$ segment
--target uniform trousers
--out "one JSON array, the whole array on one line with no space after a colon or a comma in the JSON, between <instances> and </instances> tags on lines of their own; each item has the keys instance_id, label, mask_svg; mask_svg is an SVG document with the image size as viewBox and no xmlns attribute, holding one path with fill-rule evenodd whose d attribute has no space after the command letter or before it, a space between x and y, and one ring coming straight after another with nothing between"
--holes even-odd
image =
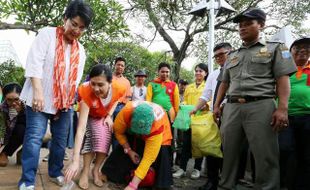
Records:
<instances>
[{"instance_id":1,"label":"uniform trousers","mask_svg":"<svg viewBox=\"0 0 310 190\"><path fill-rule=\"evenodd\" d=\"M256 177L254 189L271 190L276 190L280 189L279 180L279 151L277 133L273 129L271 125L272 115L276 108L276 104L275 100L270 98L246 103L227 103L224 108L221 130L223 149L223 168L221 178L218 189L220 190L229 189L234 189L236 184L238 169L240 154L242 147L242 142L247 138L249 145L249 147L253 154L255 159Z\"/></svg>"}]
</instances>

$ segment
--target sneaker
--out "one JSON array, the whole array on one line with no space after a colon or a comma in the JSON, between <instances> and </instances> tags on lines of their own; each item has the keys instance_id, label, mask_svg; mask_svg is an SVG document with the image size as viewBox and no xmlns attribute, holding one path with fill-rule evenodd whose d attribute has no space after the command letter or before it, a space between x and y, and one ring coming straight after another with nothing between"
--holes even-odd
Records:
<instances>
[{"instance_id":1,"label":"sneaker","mask_svg":"<svg viewBox=\"0 0 310 190\"><path fill-rule=\"evenodd\" d=\"M174 173L180 169L180 166L176 165L175 164L172 168L172 173Z\"/></svg>"},{"instance_id":2,"label":"sneaker","mask_svg":"<svg viewBox=\"0 0 310 190\"><path fill-rule=\"evenodd\" d=\"M208 175L206 170L201 172L200 171L200 176L203 177L207 177Z\"/></svg>"},{"instance_id":3,"label":"sneaker","mask_svg":"<svg viewBox=\"0 0 310 190\"><path fill-rule=\"evenodd\" d=\"M36 188L32 185L30 186L26 186L26 185L27 184L23 183L19 186L19 190L33 190Z\"/></svg>"},{"instance_id":4,"label":"sneaker","mask_svg":"<svg viewBox=\"0 0 310 190\"><path fill-rule=\"evenodd\" d=\"M179 178L185 176L186 174L184 170L182 169L177 170L174 174L173 172L173 175L174 178Z\"/></svg>"},{"instance_id":5,"label":"sneaker","mask_svg":"<svg viewBox=\"0 0 310 190\"><path fill-rule=\"evenodd\" d=\"M58 185L59 186L63 186L65 184L64 180L64 176L59 176L54 178L50 177L50 181Z\"/></svg>"},{"instance_id":6,"label":"sneaker","mask_svg":"<svg viewBox=\"0 0 310 190\"><path fill-rule=\"evenodd\" d=\"M238 185L239 184L248 188L253 188L254 186L255 185L251 182L245 179L239 179L238 181Z\"/></svg>"},{"instance_id":7,"label":"sneaker","mask_svg":"<svg viewBox=\"0 0 310 190\"><path fill-rule=\"evenodd\" d=\"M194 169L191 174L191 179L196 179L200 178L200 171L196 169Z\"/></svg>"},{"instance_id":8,"label":"sneaker","mask_svg":"<svg viewBox=\"0 0 310 190\"><path fill-rule=\"evenodd\" d=\"M48 162L49 156L49 154L45 156L42 160L44 162Z\"/></svg>"},{"instance_id":9,"label":"sneaker","mask_svg":"<svg viewBox=\"0 0 310 190\"><path fill-rule=\"evenodd\" d=\"M66 151L64 157L65 162L66 161L70 160L69 159L69 155Z\"/></svg>"}]
</instances>

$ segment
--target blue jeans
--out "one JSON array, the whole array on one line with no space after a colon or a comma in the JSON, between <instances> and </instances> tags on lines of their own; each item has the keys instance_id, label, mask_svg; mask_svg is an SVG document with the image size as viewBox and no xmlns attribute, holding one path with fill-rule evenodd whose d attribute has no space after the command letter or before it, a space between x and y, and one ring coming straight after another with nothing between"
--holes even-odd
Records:
<instances>
[{"instance_id":1,"label":"blue jeans","mask_svg":"<svg viewBox=\"0 0 310 190\"><path fill-rule=\"evenodd\" d=\"M48 173L50 177L54 177L63 176L61 171L63 168L63 162L70 124L70 120L72 116L72 110L65 112L60 112L59 118L56 120L52 119L54 115L41 112L34 112L31 107L27 106L26 111L26 127L23 145L22 158L22 175L18 185L20 185L25 182L26 186L35 185L35 181L39 160L40 151L42 143L43 138L46 132L48 119L50 122L50 127L52 138L49 157L48 168Z\"/></svg>"},{"instance_id":2,"label":"blue jeans","mask_svg":"<svg viewBox=\"0 0 310 190\"><path fill-rule=\"evenodd\" d=\"M121 110L125 105L124 103L118 103L113 113L113 121L114 121L116 117ZM114 150L117 146L119 144L116 138L115 137L114 133L113 132L112 139L112 150Z\"/></svg>"}]
</instances>

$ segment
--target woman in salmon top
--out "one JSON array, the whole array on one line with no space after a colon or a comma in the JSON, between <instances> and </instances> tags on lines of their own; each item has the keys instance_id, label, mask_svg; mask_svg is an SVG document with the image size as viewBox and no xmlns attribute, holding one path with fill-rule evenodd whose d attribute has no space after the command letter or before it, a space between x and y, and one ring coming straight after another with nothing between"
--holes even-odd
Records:
<instances>
[{"instance_id":1,"label":"woman in salmon top","mask_svg":"<svg viewBox=\"0 0 310 190\"><path fill-rule=\"evenodd\" d=\"M65 177L66 181L70 181L78 173L79 165L80 151L82 146L84 134L85 136L84 144L82 149L83 159L83 168L79 182L80 189L88 189L88 174L90 169L90 165L95 155L96 158L94 167L92 171L95 186L103 186L103 183L101 179L100 168L109 151L111 139L113 121L111 117L120 97L124 96L125 90L115 83L112 83L112 73L109 67L102 64L98 64L93 67L89 75L90 81L81 85L78 90L80 101L80 111L74 150L73 160L65 173Z\"/></svg>"}]
</instances>

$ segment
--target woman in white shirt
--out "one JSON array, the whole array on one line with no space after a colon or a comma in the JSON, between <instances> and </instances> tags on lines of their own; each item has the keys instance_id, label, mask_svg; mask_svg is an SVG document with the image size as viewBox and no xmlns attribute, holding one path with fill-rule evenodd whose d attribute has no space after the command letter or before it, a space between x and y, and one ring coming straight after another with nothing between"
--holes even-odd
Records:
<instances>
[{"instance_id":1,"label":"woman in white shirt","mask_svg":"<svg viewBox=\"0 0 310 190\"><path fill-rule=\"evenodd\" d=\"M47 121L50 120L52 137L48 166L48 173L52 181L61 186L65 183L62 171L66 144L68 135L70 118L72 115L72 107L76 90L82 76L86 57L84 48L77 40L89 26L93 16L92 8L82 0L74 0L69 3L64 14L64 22L63 26L55 27L47 27L40 30L28 54L25 73L26 80L21 93L21 99L26 103L26 127L23 145L22 162L22 175L19 184L19 189L34 189L36 173L38 167L41 144L47 127Z\"/></svg>"}]
</instances>

